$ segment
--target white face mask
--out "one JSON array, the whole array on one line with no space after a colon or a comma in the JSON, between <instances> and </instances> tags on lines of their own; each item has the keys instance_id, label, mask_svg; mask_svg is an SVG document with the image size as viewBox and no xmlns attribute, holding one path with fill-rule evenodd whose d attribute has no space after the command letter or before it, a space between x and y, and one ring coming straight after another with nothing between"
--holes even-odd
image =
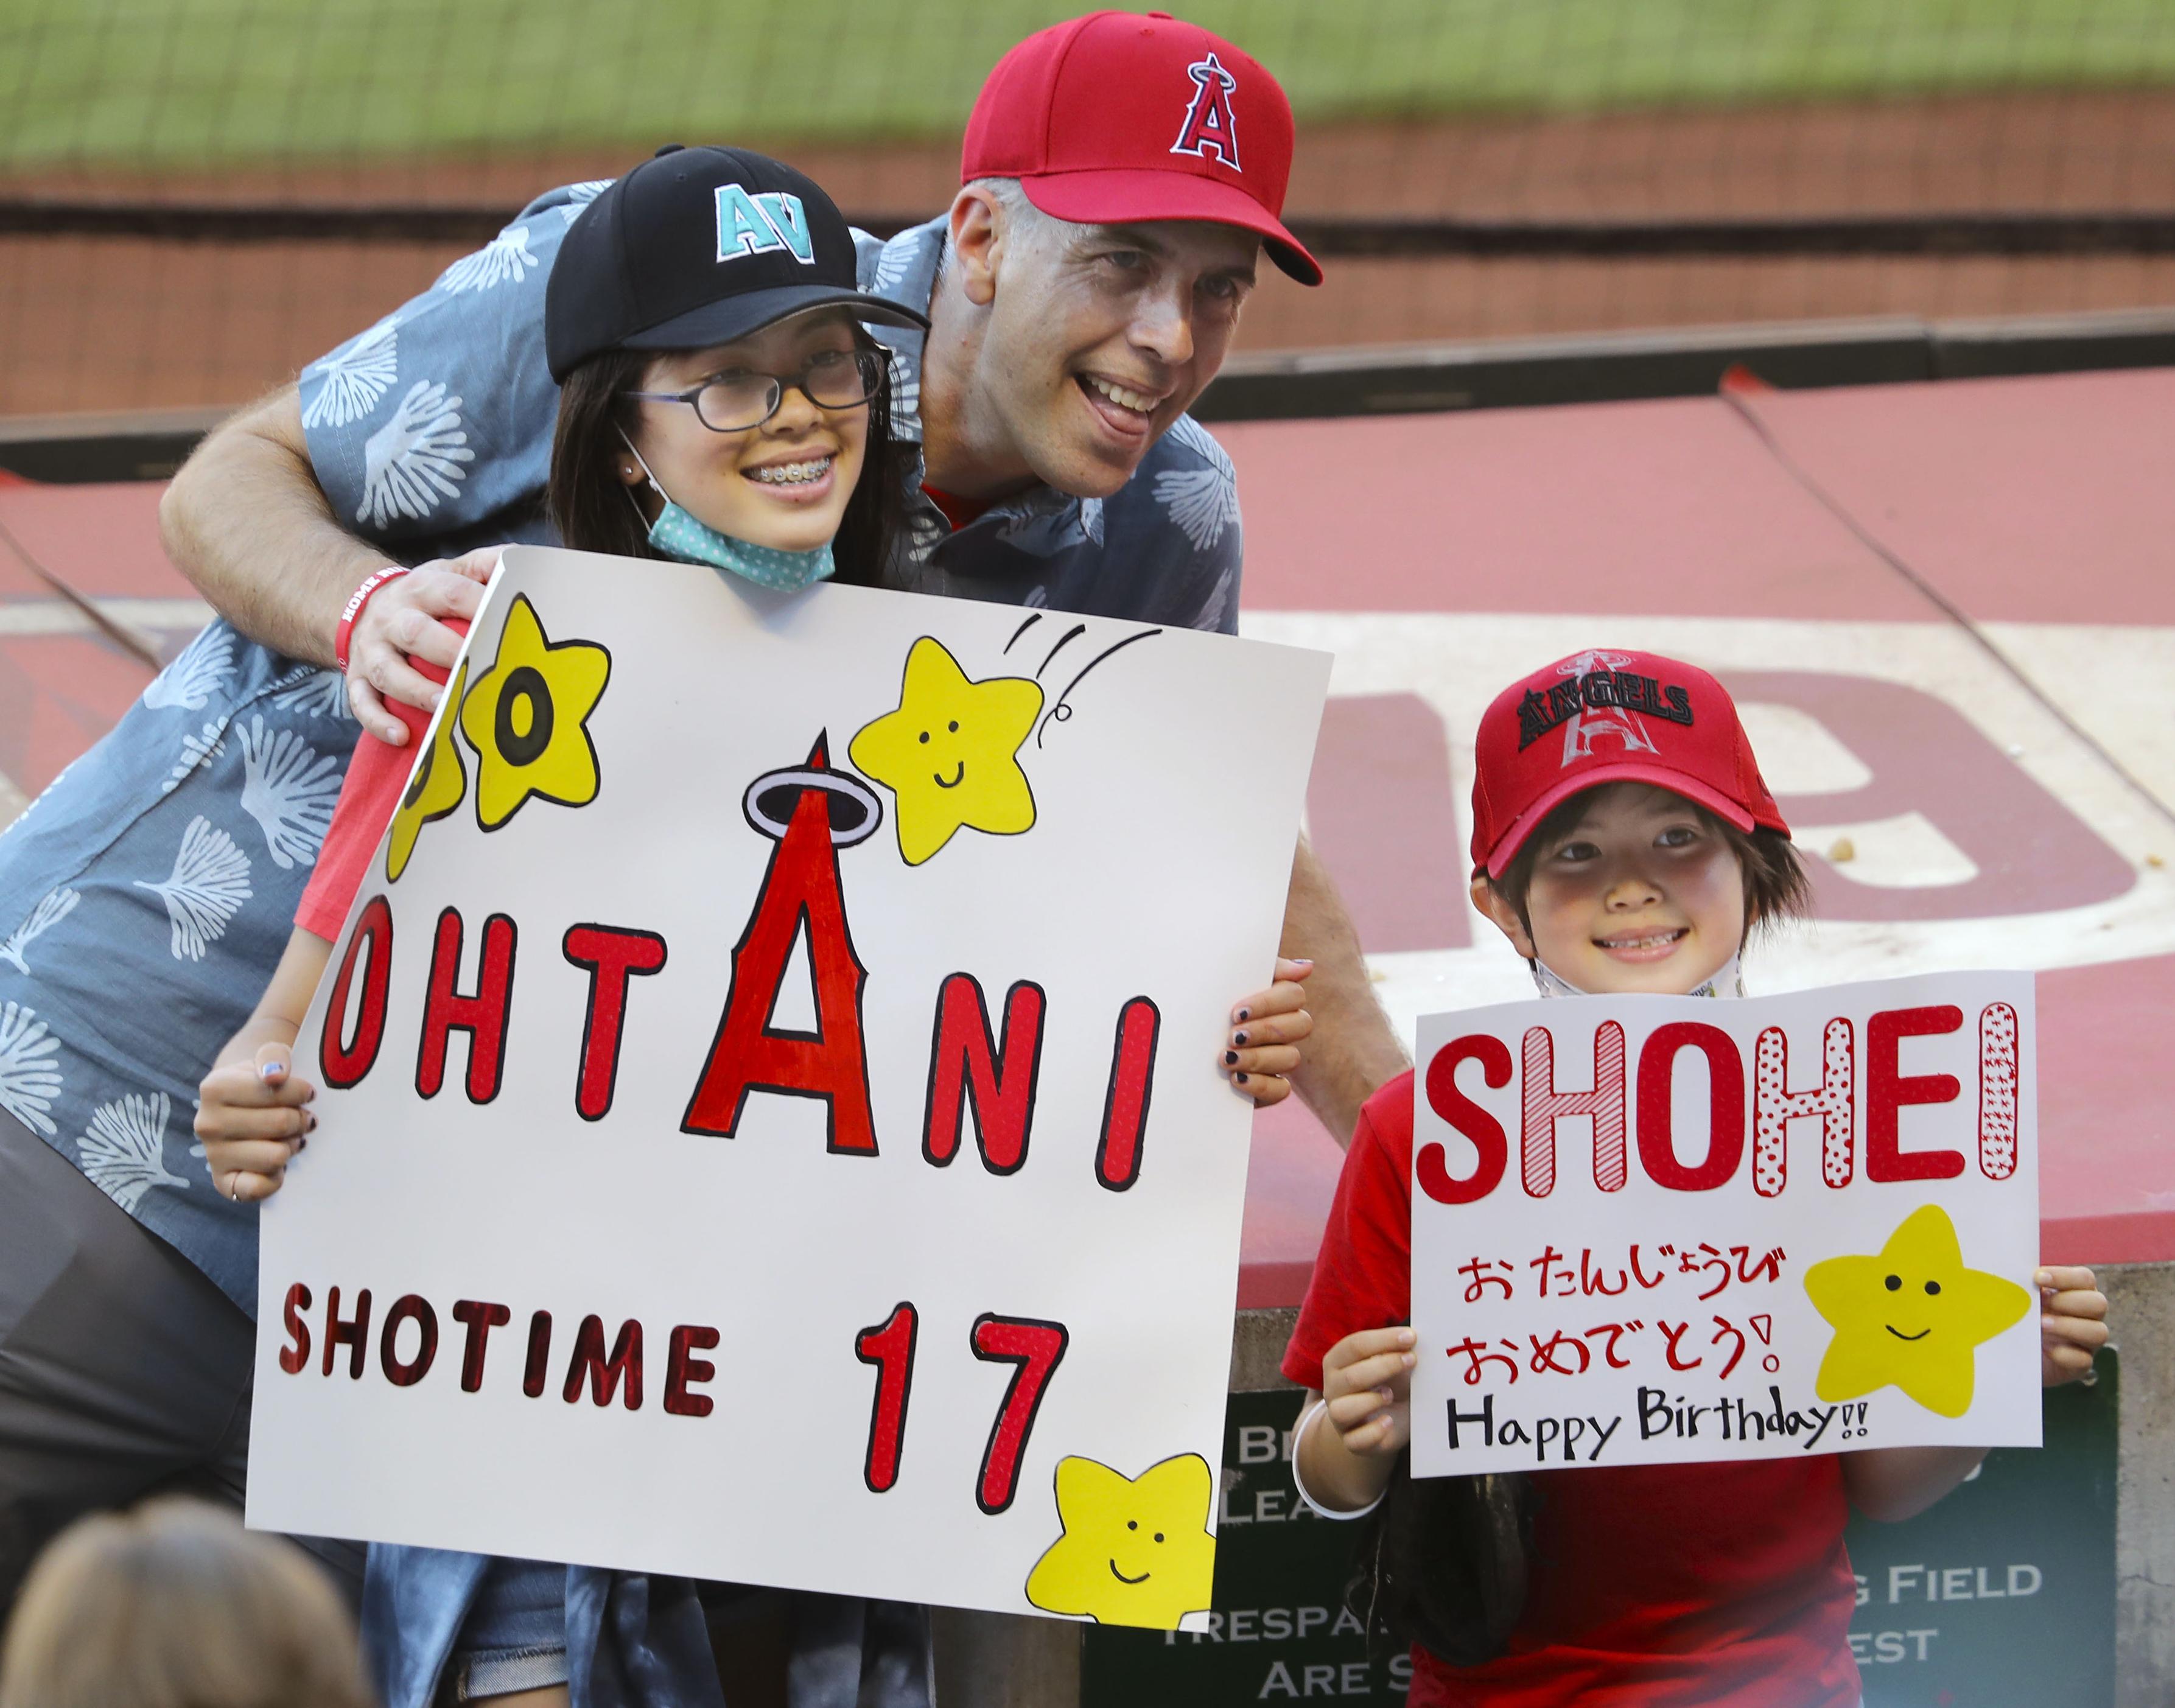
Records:
<instances>
[{"instance_id":1,"label":"white face mask","mask_svg":"<svg viewBox=\"0 0 2175 1708\"><path fill-rule=\"evenodd\" d=\"M670 498L631 440L622 436L663 506L655 520L648 524L647 540L662 554L678 561L704 564L773 591L796 592L833 575L834 565L830 542L810 551L796 552L759 545L729 536L703 523Z\"/></svg>"},{"instance_id":2,"label":"white face mask","mask_svg":"<svg viewBox=\"0 0 2175 1708\"><path fill-rule=\"evenodd\" d=\"M1684 995L1707 998L1741 997L1744 995L1739 957L1733 956L1720 969ZM1581 991L1535 957L1529 963L1538 994L1544 999L1592 994Z\"/></svg>"}]
</instances>

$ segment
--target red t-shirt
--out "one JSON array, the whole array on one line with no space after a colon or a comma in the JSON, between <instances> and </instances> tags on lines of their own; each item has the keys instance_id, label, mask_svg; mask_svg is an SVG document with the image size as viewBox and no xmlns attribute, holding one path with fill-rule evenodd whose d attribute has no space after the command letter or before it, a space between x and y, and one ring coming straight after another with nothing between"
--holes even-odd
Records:
<instances>
[{"instance_id":1,"label":"red t-shirt","mask_svg":"<svg viewBox=\"0 0 2175 1708\"><path fill-rule=\"evenodd\" d=\"M410 729L410 744L397 748L366 732L357 742L334 816L294 918L296 926L328 941L336 940L376 850L399 805L433 713L388 698L384 702ZM417 671L442 686L449 672L413 656L408 661ZM469 626L464 619L448 618L447 626L464 636Z\"/></svg>"},{"instance_id":2,"label":"red t-shirt","mask_svg":"<svg viewBox=\"0 0 2175 1708\"><path fill-rule=\"evenodd\" d=\"M1456 1668L1416 1646L1409 1705L1427 1708L1855 1708L1861 1689L1847 1638L1856 1585L1842 1540L1847 1510L1838 1458L1830 1455L1695 1466L1603 1467L1531 1472L1538 1497L1527 1606L1503 1654L1478 1667ZM1297 1329L1282 1364L1290 1380L1319 1391L1324 1354L1348 1333L1403 1322L1409 1317L1413 1075L1404 1074L1365 1104L1342 1173Z\"/></svg>"}]
</instances>

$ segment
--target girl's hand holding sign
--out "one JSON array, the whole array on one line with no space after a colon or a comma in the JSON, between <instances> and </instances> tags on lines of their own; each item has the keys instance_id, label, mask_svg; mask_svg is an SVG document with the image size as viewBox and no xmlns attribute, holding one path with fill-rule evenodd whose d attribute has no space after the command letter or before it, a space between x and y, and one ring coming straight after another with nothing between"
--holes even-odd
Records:
<instances>
[{"instance_id":1,"label":"girl's hand holding sign","mask_svg":"<svg viewBox=\"0 0 2175 1708\"><path fill-rule=\"evenodd\" d=\"M2093 1270L2085 1266L2051 1266L2039 1269L2034 1282L2040 1290L2042 1387L2057 1387L2081 1378L2091 1369L2095 1353L2108 1342L2107 1299L2098 1288Z\"/></svg>"},{"instance_id":2,"label":"girl's hand holding sign","mask_svg":"<svg viewBox=\"0 0 2175 1708\"><path fill-rule=\"evenodd\" d=\"M1271 987L1241 999L1232 1011L1232 1028L1218 1062L1235 1087L1262 1108L1281 1102L1292 1090L1289 1076L1299 1065L1302 1054L1297 1046L1312 1033L1312 1016L1301 1006L1305 997L1301 984L1313 970L1311 960L1279 958L1276 964L1276 981Z\"/></svg>"}]
</instances>

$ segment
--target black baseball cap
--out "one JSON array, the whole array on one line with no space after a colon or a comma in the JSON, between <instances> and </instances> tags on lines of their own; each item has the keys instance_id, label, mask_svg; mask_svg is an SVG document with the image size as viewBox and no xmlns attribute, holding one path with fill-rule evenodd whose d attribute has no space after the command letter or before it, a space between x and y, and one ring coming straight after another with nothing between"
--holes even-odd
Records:
<instances>
[{"instance_id":1,"label":"black baseball cap","mask_svg":"<svg viewBox=\"0 0 2175 1708\"><path fill-rule=\"evenodd\" d=\"M733 341L793 313L833 305L846 306L860 321L927 329L925 316L859 290L854 241L846 221L827 194L806 176L770 157L737 149L675 144L616 180L587 207L567 230L546 285L545 326L548 364L557 383L584 360L608 350L692 349Z\"/></svg>"}]
</instances>

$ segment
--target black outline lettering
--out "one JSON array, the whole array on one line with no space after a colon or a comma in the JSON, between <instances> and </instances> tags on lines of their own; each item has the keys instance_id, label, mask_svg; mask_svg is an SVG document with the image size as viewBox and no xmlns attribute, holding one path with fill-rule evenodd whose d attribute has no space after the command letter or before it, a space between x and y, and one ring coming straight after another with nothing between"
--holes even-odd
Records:
<instances>
[{"instance_id":1,"label":"black outline lettering","mask_svg":"<svg viewBox=\"0 0 2175 1708\"><path fill-rule=\"evenodd\" d=\"M394 929L387 897L381 892L366 904L349 941L339 973L330 990L320 1044L319 1065L324 1082L329 1088L347 1089L360 1082L372 1069L382 1044L385 1022ZM356 1033L352 1047L343 1042L347 1006L356 957L367 940L372 946L365 964L365 984L356 1020Z\"/></svg>"},{"instance_id":2,"label":"black outline lettering","mask_svg":"<svg viewBox=\"0 0 2175 1708\"><path fill-rule=\"evenodd\" d=\"M588 995L585 1003L582 1042L578 1061L574 1104L578 1114L586 1121L598 1121L609 1113L613 1103L631 980L636 977L654 975L666 966L670 953L664 938L657 933L590 922L578 922L568 927L561 940L561 954L569 963L590 971ZM578 953L573 941L577 931L594 933L621 942L654 945L655 962L644 965L631 958L614 961L616 999L608 1040L603 1100L594 1111L584 1106L594 1034L605 978L605 960Z\"/></svg>"},{"instance_id":3,"label":"black outline lettering","mask_svg":"<svg viewBox=\"0 0 2175 1708\"><path fill-rule=\"evenodd\" d=\"M947 976L940 988L934 1016L922 1147L924 1159L935 1167L948 1166L958 1151L967 1106L973 1104L977 1146L985 1170L1000 1177L1017 1173L1027 1161L1038 1093L1039 1065L1045 1033L1047 993L1039 984L1025 979L1013 982L1006 994L1001 1040L993 1036L984 990L971 973L957 972ZM1016 1067L1012 1055L1016 1020L1026 1028L1025 1082L1018 1125L1017 1153L1008 1163L992 1159L988 1131L989 1117L1011 1102ZM976 1028L955 1042L952 1053L946 1050L946 1031L953 990L963 984L972 993ZM939 1083L949 1053L965 1059L949 1109L940 1125ZM983 1092L986 1082L990 1109L985 1111ZM1022 1012L1022 999L1029 992L1033 1000Z\"/></svg>"},{"instance_id":4,"label":"black outline lettering","mask_svg":"<svg viewBox=\"0 0 2175 1708\"><path fill-rule=\"evenodd\" d=\"M863 1473L865 1486L873 1494L884 1494L896 1485L902 1466L919 1332L919 1309L909 1301L901 1300L883 1322L858 1331L854 1349L858 1361L878 1371L872 1399ZM892 1366L888 1349L871 1352L871 1346L891 1338L899 1325L903 1313L907 1342L899 1365L897 1420L892 1431L890 1475L879 1482L877 1472L878 1443L881 1434L886 1390Z\"/></svg>"},{"instance_id":5,"label":"black outline lettering","mask_svg":"<svg viewBox=\"0 0 2175 1708\"><path fill-rule=\"evenodd\" d=\"M1156 1004L1146 995L1136 995L1123 1005L1115 1027L1111 1066L1095 1160L1096 1179L1105 1189L1118 1192L1128 1190L1137 1181L1142 1168L1153 1091L1153 1078L1160 1033L1160 1012ZM1131 1154L1128 1169L1121 1179L1110 1174L1109 1165L1120 1076L1127 1058L1125 1045L1128 1025L1136 1013L1144 1008L1151 1017L1146 1047L1147 1064L1142 1073L1142 1086L1137 1110L1131 1121Z\"/></svg>"},{"instance_id":6,"label":"black outline lettering","mask_svg":"<svg viewBox=\"0 0 2175 1708\"><path fill-rule=\"evenodd\" d=\"M474 994L462 995L458 984L464 946L464 924L458 909L449 905L442 911L434 931L431 963L420 1033L415 1083L419 1098L430 1098L443 1088L445 1064L453 1031L467 1032L469 1040L464 1087L471 1103L480 1105L493 1101L502 1087L518 954L518 929L511 916L496 911L485 919L479 952L478 984ZM502 946L504 972L496 1025L496 1051L487 1058L479 1055L480 1025L490 995L490 970ZM439 983L442 966L446 969L442 993ZM447 926L450 919L453 930L449 949Z\"/></svg>"},{"instance_id":7,"label":"black outline lettering","mask_svg":"<svg viewBox=\"0 0 2175 1708\"><path fill-rule=\"evenodd\" d=\"M974 1357L984 1363L1007 1363L1016 1366L984 1448L976 1480L975 1496L978 1507L985 1516L995 1516L1007 1510L1017 1494L1020 1470L1036 1418L1054 1375L1069 1348L1069 1330L1061 1323L1049 1320L1005 1316L986 1311L977 1317L970 1331L969 1345ZM1058 1337L1057 1347L1026 1400L1025 1414L1019 1425L1009 1465L1006 1467L1001 1499L993 1504L985 1496L999 1441L1022 1384L1028 1380L1034 1362L1033 1353L985 1351L981 1343L984 1328L993 1326L1051 1331Z\"/></svg>"}]
</instances>

